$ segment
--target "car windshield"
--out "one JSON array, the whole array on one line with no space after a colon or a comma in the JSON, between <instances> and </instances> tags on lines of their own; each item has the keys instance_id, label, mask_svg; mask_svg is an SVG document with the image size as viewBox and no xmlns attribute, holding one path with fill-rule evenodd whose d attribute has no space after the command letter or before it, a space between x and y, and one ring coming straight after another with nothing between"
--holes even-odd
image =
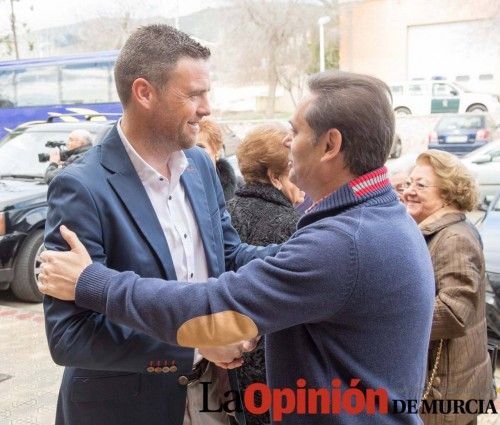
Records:
<instances>
[{"instance_id":1,"label":"car windshield","mask_svg":"<svg viewBox=\"0 0 500 425\"><path fill-rule=\"evenodd\" d=\"M498 141L491 142L467 154L462 157L464 159L473 160L479 157L489 154L490 152L500 150L500 140L496 140Z\"/></svg>"},{"instance_id":2,"label":"car windshield","mask_svg":"<svg viewBox=\"0 0 500 425\"><path fill-rule=\"evenodd\" d=\"M483 120L482 116L475 115L469 116L455 116L445 117L441 119L436 128L437 131L469 130L476 130L484 128Z\"/></svg>"},{"instance_id":3,"label":"car windshield","mask_svg":"<svg viewBox=\"0 0 500 425\"><path fill-rule=\"evenodd\" d=\"M38 157L38 153L49 153L50 149L45 146L45 142L52 141L65 142L67 137L68 131L54 132L45 132L27 131L16 135L12 134L6 137L0 144L0 175L26 176L43 177L49 162L39 162Z\"/></svg>"}]
</instances>

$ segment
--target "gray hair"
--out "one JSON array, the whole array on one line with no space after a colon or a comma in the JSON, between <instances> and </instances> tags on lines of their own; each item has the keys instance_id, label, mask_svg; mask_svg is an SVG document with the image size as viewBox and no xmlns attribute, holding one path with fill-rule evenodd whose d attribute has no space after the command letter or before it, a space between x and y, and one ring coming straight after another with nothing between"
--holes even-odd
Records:
<instances>
[{"instance_id":1,"label":"gray hair","mask_svg":"<svg viewBox=\"0 0 500 425\"><path fill-rule=\"evenodd\" d=\"M73 138L77 138L82 141L83 145L83 146L88 145L92 145L94 139L92 135L88 130L84 129L77 129L73 131L69 134L68 138L73 137Z\"/></svg>"},{"instance_id":2,"label":"gray hair","mask_svg":"<svg viewBox=\"0 0 500 425\"><path fill-rule=\"evenodd\" d=\"M342 148L346 165L352 174L359 176L383 166L388 158L394 137L395 119L391 104L391 95L388 86L379 79L366 75L344 72L333 72L329 71L313 75L308 82L309 89L314 97L305 114L305 119L318 138L330 129L335 128L342 134Z\"/></svg>"},{"instance_id":3,"label":"gray hair","mask_svg":"<svg viewBox=\"0 0 500 425\"><path fill-rule=\"evenodd\" d=\"M209 49L203 46L184 33L166 25L148 25L140 28L130 35L120 52L115 65L114 72L117 91L122 105L126 105L130 99L132 84L137 78L144 78L158 89L162 89L169 77L169 73L181 58L186 57L197 59L208 59L211 53Z\"/></svg>"}]
</instances>

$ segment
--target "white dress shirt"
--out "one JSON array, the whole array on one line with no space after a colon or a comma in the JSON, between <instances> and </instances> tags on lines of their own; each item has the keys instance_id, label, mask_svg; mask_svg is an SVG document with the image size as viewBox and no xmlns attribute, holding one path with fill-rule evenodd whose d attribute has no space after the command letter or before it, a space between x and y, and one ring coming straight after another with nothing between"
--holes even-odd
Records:
<instances>
[{"instance_id":1,"label":"white dress shirt","mask_svg":"<svg viewBox=\"0 0 500 425\"><path fill-rule=\"evenodd\" d=\"M168 245L178 281L193 282L206 282L208 278L208 270L204 248L196 220L188 198L180 181L181 175L188 166L188 161L183 151L174 151L166 161L170 171L170 179L168 179L153 168L137 153L124 134L121 128L121 120L117 126L118 133L124 145L126 151L146 191L161 226ZM195 350L195 364L203 357Z\"/></svg>"}]
</instances>

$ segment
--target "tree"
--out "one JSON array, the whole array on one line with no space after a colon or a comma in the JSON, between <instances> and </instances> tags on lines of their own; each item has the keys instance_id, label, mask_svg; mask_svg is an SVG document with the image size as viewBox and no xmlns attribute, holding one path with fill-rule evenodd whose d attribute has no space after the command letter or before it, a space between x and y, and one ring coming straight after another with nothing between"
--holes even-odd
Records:
<instances>
[{"instance_id":1,"label":"tree","mask_svg":"<svg viewBox=\"0 0 500 425\"><path fill-rule=\"evenodd\" d=\"M247 81L250 76L254 79L262 79L267 83L268 91L266 106L266 115L271 118L275 112L276 90L279 84L289 92L294 103L301 93L305 83L307 73L312 66L314 55L312 48L317 36L317 17L327 14L335 14L335 9L331 9L330 5L314 4L298 0L275 1L269 0L233 0L235 12L232 29L227 30L224 52L231 62L229 68L233 69Z\"/></svg>"}]
</instances>

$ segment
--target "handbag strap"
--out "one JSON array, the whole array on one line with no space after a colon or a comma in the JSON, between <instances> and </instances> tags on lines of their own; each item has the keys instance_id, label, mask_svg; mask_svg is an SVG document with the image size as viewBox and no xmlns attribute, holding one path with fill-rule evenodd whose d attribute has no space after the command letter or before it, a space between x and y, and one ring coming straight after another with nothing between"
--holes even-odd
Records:
<instances>
[{"instance_id":1,"label":"handbag strap","mask_svg":"<svg viewBox=\"0 0 500 425\"><path fill-rule=\"evenodd\" d=\"M418 411L420 408L424 400L426 400L429 395L439 366L440 360L443 344L443 339L440 339L437 352L432 371L427 383L425 391L418 407Z\"/></svg>"}]
</instances>

